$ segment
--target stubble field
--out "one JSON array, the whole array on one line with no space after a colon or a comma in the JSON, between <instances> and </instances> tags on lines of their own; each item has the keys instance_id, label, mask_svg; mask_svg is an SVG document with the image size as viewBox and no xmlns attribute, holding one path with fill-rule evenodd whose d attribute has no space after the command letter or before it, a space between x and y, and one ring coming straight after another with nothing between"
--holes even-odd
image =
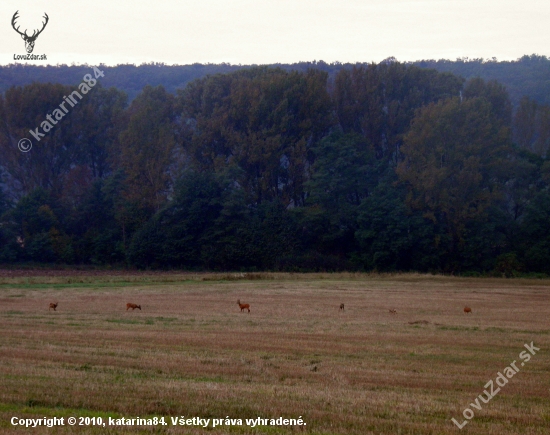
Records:
<instances>
[{"instance_id":1,"label":"stubble field","mask_svg":"<svg viewBox=\"0 0 550 435\"><path fill-rule=\"evenodd\" d=\"M0 433L118 434L122 433L203 434L247 433L254 434L458 434L509 435L550 433L550 281L533 280L479 279L420 275L300 274L95 274L62 272L46 274L0 273ZM12 418L102 417L103 418L165 418L166 426L64 426L27 429L10 424ZM201 427L172 425L171 417L242 420L242 424ZM519 371L505 383L494 397L486 402L479 399L491 379L496 391L498 375L514 361ZM306 426L247 426L246 419L301 418ZM537 349L528 362L519 356L531 342ZM240 312L237 299L250 304L251 313ZM140 303L142 310L126 311L126 302ZM50 301L59 303L56 312L48 309ZM468 422L461 430L451 421ZM462 312L465 305L472 307L472 314Z\"/></svg>"}]
</instances>

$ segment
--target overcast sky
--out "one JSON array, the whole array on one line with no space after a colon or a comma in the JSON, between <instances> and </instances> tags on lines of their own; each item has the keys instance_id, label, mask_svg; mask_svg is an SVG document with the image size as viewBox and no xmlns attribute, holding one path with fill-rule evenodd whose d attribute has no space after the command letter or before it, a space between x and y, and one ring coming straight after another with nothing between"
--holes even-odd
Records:
<instances>
[{"instance_id":1,"label":"overcast sky","mask_svg":"<svg viewBox=\"0 0 550 435\"><path fill-rule=\"evenodd\" d=\"M25 54L24 42L11 26L12 15L19 9L18 26L29 34L41 27L44 11L49 15L49 23L36 42L33 54L46 54L48 64L103 64L162 62L169 64L211 63L254 64L287 63L318 60L348 62L378 62L392 56L401 62L424 59L489 58L495 57L499 60L514 60L525 54L550 55L550 0L230 0L70 0L2 0L0 4L0 65L15 63L13 54Z\"/></svg>"}]
</instances>

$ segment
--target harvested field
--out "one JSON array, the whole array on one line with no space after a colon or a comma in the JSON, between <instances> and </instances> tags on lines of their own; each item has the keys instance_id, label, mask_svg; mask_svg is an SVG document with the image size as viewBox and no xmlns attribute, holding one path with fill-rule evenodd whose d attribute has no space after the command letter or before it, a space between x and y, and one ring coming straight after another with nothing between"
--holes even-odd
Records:
<instances>
[{"instance_id":1,"label":"harvested field","mask_svg":"<svg viewBox=\"0 0 550 435\"><path fill-rule=\"evenodd\" d=\"M550 281L460 278L416 275L312 274L79 274L0 274L0 432L50 433L269 434L281 433L334 434L481 434L550 434ZM22 429L9 423L14 418L70 417L133 418L165 417L166 426L86 426ZM519 370L488 403L476 399L514 360ZM172 426L171 417L242 420L243 425ZM244 419L302 418L306 426L247 426ZM532 341L538 349L528 362L519 356ZM466 408L473 414L461 431L450 419L454 418L462 425ZM237 300L250 305L250 313L240 310ZM125 311L128 302L141 305L141 309ZM58 302L57 311L49 310L50 302Z\"/></svg>"}]
</instances>

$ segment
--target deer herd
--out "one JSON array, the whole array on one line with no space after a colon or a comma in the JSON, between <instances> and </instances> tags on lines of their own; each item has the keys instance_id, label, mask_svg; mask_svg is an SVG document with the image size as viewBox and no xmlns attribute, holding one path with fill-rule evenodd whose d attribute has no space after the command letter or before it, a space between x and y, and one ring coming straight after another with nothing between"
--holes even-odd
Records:
<instances>
[{"instance_id":1,"label":"deer herd","mask_svg":"<svg viewBox=\"0 0 550 435\"><path fill-rule=\"evenodd\" d=\"M239 298L236 303L240 306L240 311L243 312L247 310L249 314L251 312L250 308L250 304L246 303L241 303ZM142 310L141 305L136 305L138 304L128 302L126 305L126 312L131 308L133 312L136 308ZM49 304L49 312L52 308L55 312L58 305L58 302L52 303ZM463 310L465 314L472 313L472 309L466 305ZM339 307L339 311L345 311L345 306L342 302ZM389 314L397 314L397 309L389 309Z\"/></svg>"}]
</instances>

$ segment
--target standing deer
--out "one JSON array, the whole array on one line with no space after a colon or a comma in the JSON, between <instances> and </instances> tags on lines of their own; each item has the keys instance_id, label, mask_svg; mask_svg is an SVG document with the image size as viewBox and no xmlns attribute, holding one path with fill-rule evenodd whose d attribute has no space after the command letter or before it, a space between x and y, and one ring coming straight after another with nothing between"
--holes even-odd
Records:
<instances>
[{"instance_id":1,"label":"standing deer","mask_svg":"<svg viewBox=\"0 0 550 435\"><path fill-rule=\"evenodd\" d=\"M344 303L341 303L340 306L339 310L344 311L345 310L344 305Z\"/></svg>"},{"instance_id":2,"label":"standing deer","mask_svg":"<svg viewBox=\"0 0 550 435\"><path fill-rule=\"evenodd\" d=\"M132 310L135 310L137 308L141 310L141 306L133 303L127 303L126 306L126 311L128 311L128 309L132 308Z\"/></svg>"},{"instance_id":3,"label":"standing deer","mask_svg":"<svg viewBox=\"0 0 550 435\"><path fill-rule=\"evenodd\" d=\"M58 302L54 303L50 303L49 306L49 311L53 308L54 311L56 311L56 307L58 306Z\"/></svg>"},{"instance_id":4,"label":"standing deer","mask_svg":"<svg viewBox=\"0 0 550 435\"><path fill-rule=\"evenodd\" d=\"M242 312L246 309L248 310L248 313L250 313L250 305L248 304L240 304L240 298L237 302Z\"/></svg>"},{"instance_id":5,"label":"standing deer","mask_svg":"<svg viewBox=\"0 0 550 435\"><path fill-rule=\"evenodd\" d=\"M27 35L26 31L23 33L19 31L19 25L16 29L16 21L19 17L17 16L18 12L18 11L13 15L11 23L14 30L21 35L25 42L25 46L27 53L32 53L36 39L41 33L47 25L49 18L45 12L45 22L42 22L43 26L41 30L34 30L31 36Z\"/></svg>"},{"instance_id":6,"label":"standing deer","mask_svg":"<svg viewBox=\"0 0 550 435\"><path fill-rule=\"evenodd\" d=\"M470 307L466 306L464 309L464 313L469 314L467 313L472 313L472 309Z\"/></svg>"}]
</instances>

